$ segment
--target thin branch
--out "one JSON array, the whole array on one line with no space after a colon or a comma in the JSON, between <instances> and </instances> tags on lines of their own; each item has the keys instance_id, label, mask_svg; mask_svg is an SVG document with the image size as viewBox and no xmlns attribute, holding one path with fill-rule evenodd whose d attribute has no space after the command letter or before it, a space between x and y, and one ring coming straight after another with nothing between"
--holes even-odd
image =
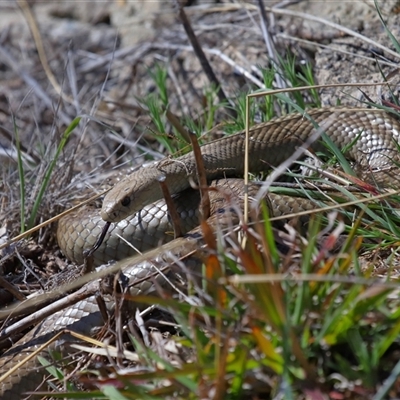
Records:
<instances>
[{"instance_id":1,"label":"thin branch","mask_svg":"<svg viewBox=\"0 0 400 400\"><path fill-rule=\"evenodd\" d=\"M206 57L204 52L201 47L183 7L181 6L177 0L176 3L178 3L179 11L179 16L181 20L189 40L198 59L201 65L203 70L210 82L210 83L214 84L217 89L217 93L218 97L221 102L226 102L232 105L225 94L219 81L209 63ZM234 117L236 113L232 108L228 108L230 114Z\"/></svg>"},{"instance_id":2,"label":"thin branch","mask_svg":"<svg viewBox=\"0 0 400 400\"><path fill-rule=\"evenodd\" d=\"M267 27L267 17L264 4L263 5L263 0L258 0L260 16L261 18L261 27L262 35L264 39L266 46L269 58L273 65L276 70L275 75L276 84L278 88L284 88L287 86L282 78L281 68L276 58L276 54L277 54L275 46Z\"/></svg>"}]
</instances>

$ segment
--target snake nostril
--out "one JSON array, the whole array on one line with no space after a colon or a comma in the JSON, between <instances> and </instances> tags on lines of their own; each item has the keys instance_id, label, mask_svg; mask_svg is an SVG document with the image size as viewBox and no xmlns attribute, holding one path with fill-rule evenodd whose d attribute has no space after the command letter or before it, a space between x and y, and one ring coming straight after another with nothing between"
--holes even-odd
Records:
<instances>
[{"instance_id":1,"label":"snake nostril","mask_svg":"<svg viewBox=\"0 0 400 400\"><path fill-rule=\"evenodd\" d=\"M121 201L121 205L125 207L129 206L130 202L131 202L131 198L129 196L125 196Z\"/></svg>"}]
</instances>

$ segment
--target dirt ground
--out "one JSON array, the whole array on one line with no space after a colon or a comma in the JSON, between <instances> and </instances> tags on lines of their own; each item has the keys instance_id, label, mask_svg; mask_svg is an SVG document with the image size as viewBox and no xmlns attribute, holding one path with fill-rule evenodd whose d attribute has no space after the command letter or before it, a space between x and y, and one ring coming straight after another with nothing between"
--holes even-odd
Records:
<instances>
[{"instance_id":1,"label":"dirt ground","mask_svg":"<svg viewBox=\"0 0 400 400\"><path fill-rule=\"evenodd\" d=\"M127 138L140 117L143 125L149 122L138 99L155 89L146 71L156 63L168 66L172 88L181 85L180 101L185 104L184 111L194 114L199 107L199 95L208 82L193 52L171 1L165 2L92 1L88 2L31 2L31 16L25 7L25 0L2 2L0 9L1 52L0 57L0 121L3 133L1 139L4 150L12 150L12 113L17 117L20 133L27 148L32 147L32 141L54 134L54 123L60 128L66 125L77 115L86 114L120 131ZM393 47L371 1L300 1L279 9L277 13L269 16L269 31L281 55L288 49L296 55L299 63L312 62L318 83L383 82L382 74L396 73L397 55L386 52L380 46ZM268 66L269 61L260 29L260 18L255 3L249 2L217 4L211 1L201 1L186 9L195 31L228 96L233 96L249 87L249 82L240 71L244 71L255 78L252 83L254 90L259 86L258 70L260 66ZM396 12L396 2L381 2L383 15L389 29L395 37L399 36L399 16ZM350 96L328 90L323 95L323 104L334 103L338 96L345 102L355 102ZM101 127L91 121L87 140L92 141ZM350 29L371 41L349 35L329 23ZM365 89L373 100L380 100L381 88ZM345 90L351 97L363 97L358 89ZM267 1L267 6L273 6L279 2ZM36 31L33 39L32 30Z\"/></svg>"}]
</instances>

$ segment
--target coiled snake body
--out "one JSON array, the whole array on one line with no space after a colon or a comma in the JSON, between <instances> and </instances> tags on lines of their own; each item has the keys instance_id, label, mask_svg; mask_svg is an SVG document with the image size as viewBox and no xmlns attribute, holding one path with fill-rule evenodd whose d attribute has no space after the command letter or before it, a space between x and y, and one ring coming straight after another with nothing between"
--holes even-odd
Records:
<instances>
[{"instance_id":1,"label":"coiled snake body","mask_svg":"<svg viewBox=\"0 0 400 400\"><path fill-rule=\"evenodd\" d=\"M395 118L380 110L357 108L337 108L314 109L308 112L310 119L304 115L292 114L250 128L249 150L250 154L250 172L258 172L276 166L287 158L315 132L316 125L323 126L329 120L325 133L339 149L347 148L346 157L356 163L357 168L363 171L360 177L383 188L399 187L397 164L400 160L397 144L400 133L400 124ZM184 230L191 230L198 220L195 211L199 200L196 192L180 193L189 187L189 177L194 178L196 172L193 154L189 153L177 159L165 159L149 167L140 169L117 184L105 197L101 215L79 212L60 221L58 233L59 244L66 255L74 261L81 262L83 248L90 248L105 221L114 222L116 231L128 237L136 236L135 246L145 250L164 241L174 239L168 232L171 228L165 204L160 200L162 196L158 181L159 176L164 174L170 193L177 194L175 201L183 221L188 222ZM16 362L34 350L35 346L53 332L66 327L89 334L91 327L103 324L95 300L91 297L48 318L0 358L0 372L6 371ZM132 279L148 275L156 258L169 262L199 246L193 237L176 239L148 256L148 260L139 264L129 257L134 251L123 245L120 240L111 234L104 245L95 253L99 264L109 259L126 258L117 265ZM209 180L240 175L243 173L244 150L244 131L201 146L206 172ZM35 389L43 376L36 371L36 361L32 360L0 384L0 399L18 399L23 392ZM269 201L272 215L312 208L306 200L299 201L283 196L270 196ZM240 198L242 184L223 180L221 192L228 190L230 194ZM311 145L314 151L324 150L324 146L319 140ZM218 211L222 195L211 201ZM215 225L222 218L219 212L213 217ZM225 212L226 221L236 216L230 212ZM251 194L256 193L257 187L252 187ZM151 285L147 285L142 291L148 290ZM130 215L130 222L125 220Z\"/></svg>"}]
</instances>

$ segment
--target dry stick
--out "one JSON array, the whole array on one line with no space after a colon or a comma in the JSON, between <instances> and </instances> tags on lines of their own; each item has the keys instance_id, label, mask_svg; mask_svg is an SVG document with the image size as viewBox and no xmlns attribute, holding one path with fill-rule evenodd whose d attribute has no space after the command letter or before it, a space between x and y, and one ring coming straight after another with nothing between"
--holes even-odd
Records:
<instances>
[{"instance_id":1,"label":"dry stick","mask_svg":"<svg viewBox=\"0 0 400 400\"><path fill-rule=\"evenodd\" d=\"M103 66L113 60L116 60L126 58L129 60L130 65L132 65L143 59L147 52L149 52L152 48L152 43L146 43L137 45L126 47L116 50L111 54L109 53L105 55L94 54L90 54L96 57L96 60L91 59L87 61L85 65L78 68L78 70L81 74L85 74L94 71L94 70Z\"/></svg>"},{"instance_id":2,"label":"dry stick","mask_svg":"<svg viewBox=\"0 0 400 400\"><path fill-rule=\"evenodd\" d=\"M128 288L120 282L119 278L122 274L116 274L113 281L113 291L112 295L115 306L113 314L114 314L115 326L115 336L117 352L117 363L122 364L121 353L123 349L122 333L123 313L124 304L126 304L125 295Z\"/></svg>"},{"instance_id":3,"label":"dry stick","mask_svg":"<svg viewBox=\"0 0 400 400\"><path fill-rule=\"evenodd\" d=\"M90 355L95 355L113 357L117 357L117 351L116 347L100 341L95 340L86 336L79 335L72 331L72 335L77 337L81 340L93 345L97 347L92 347L80 345L76 343L70 343L68 346L80 351L88 353ZM125 349L123 352L123 355L125 359L132 361L136 363L140 363L142 359L138 354ZM168 324L164 321L160 321L159 324L163 324L169 326L176 327L176 323L172 325L172 323Z\"/></svg>"},{"instance_id":4,"label":"dry stick","mask_svg":"<svg viewBox=\"0 0 400 400\"><path fill-rule=\"evenodd\" d=\"M393 192L383 193L383 194L370 197L363 198L359 198L355 200L343 203L338 204L334 204L330 206L322 207L317 209L309 210L302 211L290 214L287 214L275 217L271 217L270 220L271 222L276 221L287 219L296 218L303 216L310 215L333 210L337 209L338 207L343 208L370 202L375 201L382 200L388 197L400 194L400 189Z\"/></svg>"},{"instance_id":5,"label":"dry stick","mask_svg":"<svg viewBox=\"0 0 400 400\"><path fill-rule=\"evenodd\" d=\"M375 63L376 63L378 59L367 56L359 54L355 54L349 51L339 48L333 48L329 45L324 45L324 44L305 39L300 38L282 33L279 33L275 36L282 39L304 44L308 46L312 46L318 48L326 49L333 52L340 53L354 57L356 57L359 59L363 59ZM385 65L389 66L393 68L398 68L398 63L383 60L379 60L379 65Z\"/></svg>"},{"instance_id":6,"label":"dry stick","mask_svg":"<svg viewBox=\"0 0 400 400\"><path fill-rule=\"evenodd\" d=\"M0 321L11 317L16 317L31 312L32 309L38 309L42 304L47 303L52 300L57 299L69 292L85 285L86 284L116 273L130 265L134 265L157 258L163 252L167 253L175 246L174 242L168 242L160 247L153 249L142 255L133 256L118 262L108 267L89 274L85 274L69 283L64 284L56 288L49 292L40 294L30 298L20 303L10 305L0 309ZM160 274L160 271L164 271L170 268L169 262L167 265L157 269L157 272L149 272L149 274L135 281L131 286L135 286ZM197 250L195 249L189 251L180 257L180 261L194 254ZM191 242L185 240L185 245ZM3 338L0 332L0 340ZM129 262L132 264L127 264Z\"/></svg>"},{"instance_id":7,"label":"dry stick","mask_svg":"<svg viewBox=\"0 0 400 400\"><path fill-rule=\"evenodd\" d=\"M71 89L74 95L73 99L65 93L59 84L49 65L38 24L27 0L16 0L23 13L30 29L38 52L39 58L48 79L57 94L64 100L75 107L76 111L80 114L81 109L77 95L76 85L73 84L76 83L72 60L68 65L68 69L67 71L70 77ZM63 119L66 125L70 125L70 119L59 109L57 112ZM85 135L83 134L80 138L80 142L84 140ZM96 106L96 101L92 108L93 111ZM113 52L111 55L111 61L113 58ZM104 85L102 86L101 92L103 91ZM84 127L83 132L85 133L86 129ZM51 109L52 104L48 105ZM75 154L76 148L73 153ZM22 75L25 77L26 74ZM108 70L107 77L109 72ZM100 100L101 95L99 97Z\"/></svg>"},{"instance_id":8,"label":"dry stick","mask_svg":"<svg viewBox=\"0 0 400 400\"><path fill-rule=\"evenodd\" d=\"M49 219L42 223L19 235L8 241L0 245L0 250L7 247L16 242L20 240L42 228L50 224L57 221L62 217L89 203L95 200L101 196L107 193L110 189L109 189L99 194L97 194L75 206L61 213L54 217Z\"/></svg>"},{"instance_id":9,"label":"dry stick","mask_svg":"<svg viewBox=\"0 0 400 400\"><path fill-rule=\"evenodd\" d=\"M178 0L175 0L179 8L179 14L184 28L191 44L204 72L211 83L215 85L217 89L217 93L218 97L221 102L227 102L233 106L232 102L229 101L222 88L202 49L199 43L188 18L182 6L180 5ZM228 111L234 119L236 116L236 112L231 108L227 108Z\"/></svg>"},{"instance_id":10,"label":"dry stick","mask_svg":"<svg viewBox=\"0 0 400 400\"><path fill-rule=\"evenodd\" d=\"M345 27L323 18L304 13L291 10L272 7L265 7L266 11L279 15L286 15L294 17L317 22L324 26L329 26L345 33L350 36L355 37L373 46L382 50L391 55L396 59L400 59L400 54L381 44L348 28ZM240 4L227 4L210 7L205 8L201 6L192 6L188 12L195 13L199 11L204 11L209 13L224 12L231 10L239 10L244 8L250 10L258 10L257 6L249 3L245 3L241 2Z\"/></svg>"},{"instance_id":11,"label":"dry stick","mask_svg":"<svg viewBox=\"0 0 400 400\"><path fill-rule=\"evenodd\" d=\"M171 222L174 230L174 238L181 237L183 234L183 230L181 224L181 220L174 203L169 190L165 182L166 176L163 174L158 177L157 179L161 188L168 211L171 218Z\"/></svg>"},{"instance_id":12,"label":"dry stick","mask_svg":"<svg viewBox=\"0 0 400 400\"><path fill-rule=\"evenodd\" d=\"M357 38L361 40L390 54L397 59L399 59L400 55L396 52L384 46L379 43L360 34L350 29L343 26L322 18L308 14L289 10L282 9L278 9L266 7L266 10L279 15L287 15L304 19L320 23L325 26L330 26L349 35Z\"/></svg>"},{"instance_id":13,"label":"dry stick","mask_svg":"<svg viewBox=\"0 0 400 400\"><path fill-rule=\"evenodd\" d=\"M191 143L191 140L189 132L183 127L178 118L178 117L167 109L163 111L167 112L166 113L166 116L168 120L173 126L181 135L187 143Z\"/></svg>"},{"instance_id":14,"label":"dry stick","mask_svg":"<svg viewBox=\"0 0 400 400\"><path fill-rule=\"evenodd\" d=\"M274 8L284 8L290 5L302 2L304 0L284 0L274 5Z\"/></svg>"},{"instance_id":15,"label":"dry stick","mask_svg":"<svg viewBox=\"0 0 400 400\"><path fill-rule=\"evenodd\" d=\"M249 173L249 140L250 118L250 98L247 94L246 98L246 102L245 117L246 115L245 124L245 145L244 168L244 224L247 225L249 218L249 200L248 195ZM242 245L243 249L245 246L245 236Z\"/></svg>"},{"instance_id":16,"label":"dry stick","mask_svg":"<svg viewBox=\"0 0 400 400\"><path fill-rule=\"evenodd\" d=\"M48 63L47 57L44 48L43 43L38 25L30 7L26 0L16 0L23 13L30 29L38 52L39 58L47 77L57 94L72 105L75 101L65 94L60 86L57 81Z\"/></svg>"},{"instance_id":17,"label":"dry stick","mask_svg":"<svg viewBox=\"0 0 400 400\"><path fill-rule=\"evenodd\" d=\"M14 373L30 360L46 349L61 336L66 332L61 331L56 334L49 340L45 343L39 347L36 347L36 350L31 353L25 358L20 361L16 364L0 377L0 384L11 375Z\"/></svg>"},{"instance_id":18,"label":"dry stick","mask_svg":"<svg viewBox=\"0 0 400 400\"><path fill-rule=\"evenodd\" d=\"M252 93L247 96L251 98L254 97L261 97L267 95L273 95L283 93L288 93L298 91L314 89L336 88L345 87L356 87L360 86L365 87L369 87L387 85L389 86L390 82L389 80L385 82L373 83L365 83L361 82L349 83L325 84L318 85L304 86L300 87L279 89L271 90L259 91L256 93ZM353 107L349 106L348 108L350 109ZM353 108L359 108L358 106Z\"/></svg>"},{"instance_id":19,"label":"dry stick","mask_svg":"<svg viewBox=\"0 0 400 400\"><path fill-rule=\"evenodd\" d=\"M201 198L200 213L203 220L207 219L210 214L210 201L209 194L207 188L207 180L206 171L204 165L204 161L202 156L201 151L197 138L196 134L192 132L190 135L195 161L196 169L200 190Z\"/></svg>"},{"instance_id":20,"label":"dry stick","mask_svg":"<svg viewBox=\"0 0 400 400\"><path fill-rule=\"evenodd\" d=\"M193 85L184 78L185 72L183 72L183 68L182 63L178 63L179 71L183 76L183 80L180 82L174 70L169 63L167 67L167 71L168 75L171 80L177 95L178 103L180 105L181 113L184 115L191 115L191 107L188 100L187 95L192 91ZM189 85L188 91L182 87L182 83L186 83L186 81ZM198 93L195 93L196 97L198 97Z\"/></svg>"},{"instance_id":21,"label":"dry stick","mask_svg":"<svg viewBox=\"0 0 400 400\"><path fill-rule=\"evenodd\" d=\"M317 274L281 274L258 274L234 275L230 277L220 277L218 283L222 285L230 284L236 286L251 283L259 284L263 282L293 282L297 283L304 282L321 282L326 283L326 282L363 285L378 288L399 290L399 285L397 281L391 282L385 280L372 278L352 277L335 275L333 276Z\"/></svg>"},{"instance_id":22,"label":"dry stick","mask_svg":"<svg viewBox=\"0 0 400 400\"><path fill-rule=\"evenodd\" d=\"M10 293L17 299L21 301L22 301L26 300L26 296L23 295L15 286L11 284L1 276L0 277L0 286L2 287Z\"/></svg>"},{"instance_id":23,"label":"dry stick","mask_svg":"<svg viewBox=\"0 0 400 400\"><path fill-rule=\"evenodd\" d=\"M208 54L214 55L233 68L239 73L240 73L250 81L256 85L261 88L265 88L265 85L250 72L246 70L225 54L221 50L217 49L206 49L202 50ZM157 50L161 49L165 50L166 49L188 51L192 51L194 50L192 46L178 45L166 43L161 43L155 42L157 43L152 43L151 49L156 49Z\"/></svg>"},{"instance_id":24,"label":"dry stick","mask_svg":"<svg viewBox=\"0 0 400 400\"><path fill-rule=\"evenodd\" d=\"M52 315L59 311L91 296L96 294L99 290L98 282L94 281L95 282L90 282L74 293L66 295L60 292L59 296L64 296L56 301L54 299L48 299L51 303L35 312L33 310L37 309L37 305L32 305L32 309L32 313L10 326L5 328L0 331L0 341L2 341L9 337L18 333L30 326L38 323L47 317ZM25 314L31 310L28 309L24 309ZM12 318L18 315L13 313Z\"/></svg>"},{"instance_id":25,"label":"dry stick","mask_svg":"<svg viewBox=\"0 0 400 400\"><path fill-rule=\"evenodd\" d=\"M109 320L109 315L107 309L106 303L103 297L97 292L95 294L95 299L100 312L104 322L108 322Z\"/></svg>"},{"instance_id":26,"label":"dry stick","mask_svg":"<svg viewBox=\"0 0 400 400\"><path fill-rule=\"evenodd\" d=\"M200 188L207 188L207 179L204 167L204 163L202 158L197 136L192 132L187 131L180 123L177 117L173 114L167 110L166 115L169 121L179 132L183 136L185 140L192 144L192 148L195 154L195 159L199 184ZM203 192L205 192L205 202L204 207L206 207L204 215L209 215L210 210L210 203L207 199L208 195L208 190L201 192L201 196L203 200ZM196 157L197 151L200 155L198 159ZM204 174L204 179L202 178Z\"/></svg>"},{"instance_id":27,"label":"dry stick","mask_svg":"<svg viewBox=\"0 0 400 400\"><path fill-rule=\"evenodd\" d=\"M281 68L276 60L276 48L267 28L267 17L264 4L263 5L263 0L258 0L260 16L261 16L261 27L262 35L264 39L266 45L269 58L276 70L275 74L276 84L278 88L283 88L287 87L282 77L281 72Z\"/></svg>"}]
</instances>

